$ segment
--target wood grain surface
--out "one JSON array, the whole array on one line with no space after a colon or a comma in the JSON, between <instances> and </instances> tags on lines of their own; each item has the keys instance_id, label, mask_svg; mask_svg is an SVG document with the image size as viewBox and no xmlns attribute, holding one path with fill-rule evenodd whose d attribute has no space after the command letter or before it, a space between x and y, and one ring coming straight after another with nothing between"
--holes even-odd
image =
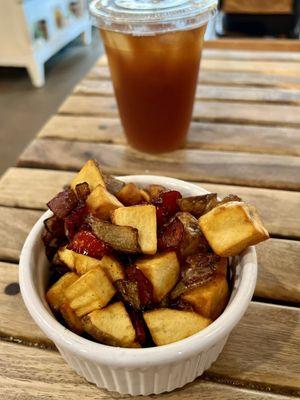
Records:
<instances>
[{"instance_id":1,"label":"wood grain surface","mask_svg":"<svg viewBox=\"0 0 300 400\"><path fill-rule=\"evenodd\" d=\"M215 49L228 50L226 49L243 51L245 50L271 52L275 51L282 52L294 52L300 50L300 44L298 40L288 39L282 39L278 38L274 39L248 38L225 38L219 39L205 41L205 48L210 49Z\"/></svg>"},{"instance_id":2,"label":"wood grain surface","mask_svg":"<svg viewBox=\"0 0 300 400\"><path fill-rule=\"evenodd\" d=\"M186 149L155 156L137 152L126 146L120 145L110 145L102 143L95 143L91 146L89 142L73 142L60 140L38 139L30 144L20 157L18 165L24 167L30 167L69 170L78 170L88 158L96 158L105 171L114 174L153 174L177 177L186 180L191 180L240 185L292 190L300 190L300 157L259 154L254 155L248 153L213 151Z\"/></svg>"},{"instance_id":3,"label":"wood grain surface","mask_svg":"<svg viewBox=\"0 0 300 400\"><path fill-rule=\"evenodd\" d=\"M221 197L231 193L237 194L246 201L256 206L271 234L277 236L300 238L300 214L299 210L300 198L300 193L296 192L227 185L200 183L194 182L212 192L217 192ZM67 184L69 183L74 175L74 172L26 168L9 168L0 181L0 206L27 208L45 210L47 202Z\"/></svg>"},{"instance_id":4,"label":"wood grain surface","mask_svg":"<svg viewBox=\"0 0 300 400\"><path fill-rule=\"evenodd\" d=\"M275 103L300 105L300 89L268 88L261 88L249 87L246 91L241 87L202 85L198 85L196 89L196 100L217 101L234 101L243 102L266 103ZM75 94L89 96L106 96L110 97L114 96L113 87L110 80L83 80L75 87L74 92ZM300 63L296 65L300 68Z\"/></svg>"},{"instance_id":5,"label":"wood grain surface","mask_svg":"<svg viewBox=\"0 0 300 400\"><path fill-rule=\"evenodd\" d=\"M292 14L293 10L293 1L291 0L255 0L223 0L221 8L223 12L228 13L251 14Z\"/></svg>"},{"instance_id":6,"label":"wood grain surface","mask_svg":"<svg viewBox=\"0 0 300 400\"><path fill-rule=\"evenodd\" d=\"M237 124L202 122L192 122L188 133L186 144L187 148L199 149L233 151L247 152L284 155L300 155L300 131L298 128L282 127L275 127ZM119 119L113 118L86 116L82 116L56 115L48 121L39 134L39 138L49 138L69 140L99 142L121 144L125 144L126 140ZM281 139L285 136L285 140Z\"/></svg>"},{"instance_id":7,"label":"wood grain surface","mask_svg":"<svg viewBox=\"0 0 300 400\"><path fill-rule=\"evenodd\" d=\"M199 83L211 85L243 86L250 87L254 86L286 88L299 89L300 85L300 81L299 76L281 74L268 72L264 73L262 72L258 73L249 71L233 71L227 70L223 71L207 70L201 68L199 78ZM91 69L85 78L91 80L102 80L102 79L106 80L110 78L110 73L105 62L104 65L97 65Z\"/></svg>"},{"instance_id":8,"label":"wood grain surface","mask_svg":"<svg viewBox=\"0 0 300 400\"><path fill-rule=\"evenodd\" d=\"M87 382L68 367L58 353L23 346L19 346L17 354L15 345L3 342L0 342L0 371L1 369L0 382L1 392L4 400L50 400L54 399L61 400L69 399L76 400L80 400L84 399L91 400L106 399L104 400L131 398L132 399L141 399L141 397L122 396L102 390ZM208 400L214 400L217 398L221 400L289 400L291 397L235 387L197 379L196 381L172 393L156 396L148 396L142 397L146 400L157 398L162 398L173 400L179 396L183 400L195 400L200 398L204 398Z\"/></svg>"},{"instance_id":9,"label":"wood grain surface","mask_svg":"<svg viewBox=\"0 0 300 400\"><path fill-rule=\"evenodd\" d=\"M294 105L268 104L240 103L229 101L224 102L216 101L196 101L194 105L193 117L193 121L203 121L227 123L245 123L261 125L291 126L300 126L300 118L299 107ZM88 96L74 95L67 98L61 106L59 110L59 114L107 117L118 117L118 111L116 102L114 98L95 96Z\"/></svg>"},{"instance_id":10,"label":"wood grain surface","mask_svg":"<svg viewBox=\"0 0 300 400\"><path fill-rule=\"evenodd\" d=\"M225 59L236 60L250 60L255 61L253 60L263 61L261 60L292 62L290 61L300 62L300 53L296 51L287 51L283 52L275 51L260 51L250 50L245 47L242 51L237 50L225 49L221 49L209 48L210 41L206 41L205 46L202 52L202 59L217 59L221 60ZM297 40L293 40L290 42L297 44ZM101 61L102 57L98 60ZM265 41L259 41L260 43ZM276 44L279 41L275 41ZM105 59L105 63L107 62Z\"/></svg>"},{"instance_id":11,"label":"wood grain surface","mask_svg":"<svg viewBox=\"0 0 300 400\"><path fill-rule=\"evenodd\" d=\"M38 211L17 209L13 208L5 207L0 207L0 233L1 231L0 240L0 260L17 262L19 258L20 251L29 232L42 213Z\"/></svg>"},{"instance_id":12,"label":"wood grain surface","mask_svg":"<svg viewBox=\"0 0 300 400\"><path fill-rule=\"evenodd\" d=\"M23 302L21 294L18 289L18 265L0 262L0 332L0 338L8 340L16 340L21 342L25 342L30 345L37 345L55 348L53 344L38 327L32 319L27 310Z\"/></svg>"}]
</instances>

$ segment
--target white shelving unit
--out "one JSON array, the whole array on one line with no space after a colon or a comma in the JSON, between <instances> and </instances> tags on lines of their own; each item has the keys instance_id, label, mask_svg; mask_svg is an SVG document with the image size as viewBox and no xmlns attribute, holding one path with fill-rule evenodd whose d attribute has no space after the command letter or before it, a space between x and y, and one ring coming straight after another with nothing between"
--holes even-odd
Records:
<instances>
[{"instance_id":1,"label":"white shelving unit","mask_svg":"<svg viewBox=\"0 0 300 400\"><path fill-rule=\"evenodd\" d=\"M26 67L32 82L35 87L41 87L45 84L44 64L47 60L63 47L81 34L84 44L88 45L91 40L91 25L88 12L87 0L0 0L0 66Z\"/></svg>"}]
</instances>

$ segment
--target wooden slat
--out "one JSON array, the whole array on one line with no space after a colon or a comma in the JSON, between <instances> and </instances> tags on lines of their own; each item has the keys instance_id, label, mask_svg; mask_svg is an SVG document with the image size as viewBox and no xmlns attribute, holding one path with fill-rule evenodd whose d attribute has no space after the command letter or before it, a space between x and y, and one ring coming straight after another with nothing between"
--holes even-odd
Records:
<instances>
[{"instance_id":1,"label":"wooden slat","mask_svg":"<svg viewBox=\"0 0 300 400\"><path fill-rule=\"evenodd\" d=\"M300 265L299 261L300 249L300 242L285 240L271 239L257 246L258 267L258 279L255 292L255 296L263 298L267 298L280 301L294 302L300 304L300 282L299 278L300 272Z\"/></svg>"},{"instance_id":2,"label":"wooden slat","mask_svg":"<svg viewBox=\"0 0 300 400\"><path fill-rule=\"evenodd\" d=\"M0 262L0 301L1 305L0 318L0 337L9 340L17 339L20 342L24 341L29 344L49 347L54 348L53 344L38 327L32 319L27 310L23 302L22 297L20 292L16 293L13 289L17 290L16 285L18 285L18 265ZM14 287L10 289L9 285L13 285Z\"/></svg>"},{"instance_id":3,"label":"wooden slat","mask_svg":"<svg viewBox=\"0 0 300 400\"><path fill-rule=\"evenodd\" d=\"M239 71L222 71L206 70L201 67L200 71L199 80L200 83L211 85L243 86L251 87L251 86L274 87L298 89L300 88L300 78L297 76L287 75L276 73L262 73ZM84 77L87 79L96 79L94 80L102 79L106 80L110 78L110 74L107 66L96 66Z\"/></svg>"},{"instance_id":4,"label":"wooden slat","mask_svg":"<svg viewBox=\"0 0 300 400\"><path fill-rule=\"evenodd\" d=\"M228 13L251 14L292 14L293 10L293 0L257 0L223 0L221 8L223 12Z\"/></svg>"},{"instance_id":5,"label":"wooden slat","mask_svg":"<svg viewBox=\"0 0 300 400\"><path fill-rule=\"evenodd\" d=\"M198 84L196 92L196 100L219 101L226 101L224 100L243 102L266 103L275 103L296 105L300 105L300 90L295 89L267 88L253 88L249 87L245 92L245 89L240 87L219 86L199 85ZM102 80L94 81L96 80L87 80L83 79L74 89L74 93L80 95L94 95L110 97L114 95L112 84L110 81Z\"/></svg>"},{"instance_id":6,"label":"wooden slat","mask_svg":"<svg viewBox=\"0 0 300 400\"><path fill-rule=\"evenodd\" d=\"M172 153L167 153L157 156L140 153L121 145L111 145L99 143L92 144L85 142L75 142L44 139L37 139L24 151L19 160L19 166L69 170L78 170L88 158L97 158L105 171L115 174L151 173L161 175L167 175L187 180L193 180L220 183L294 190L300 190L300 161L299 157L267 155L258 154L254 157L248 153L241 153L195 150L179 150Z\"/></svg>"},{"instance_id":7,"label":"wooden slat","mask_svg":"<svg viewBox=\"0 0 300 400\"><path fill-rule=\"evenodd\" d=\"M248 125L200 122L192 122L190 128L186 144L187 148L197 149L234 151L260 153L291 155L300 156L300 131L298 128L280 127L268 127L252 125ZM68 140L100 142L119 144L123 144L127 142L118 118L110 118L60 115L56 115L49 120L47 124L43 127L38 136L41 138L51 138Z\"/></svg>"},{"instance_id":8,"label":"wooden slat","mask_svg":"<svg viewBox=\"0 0 300 400\"><path fill-rule=\"evenodd\" d=\"M255 295L264 298L293 302L300 302L299 266L300 242L290 240L273 239L261 244L257 247L259 268L258 280ZM216 191L222 196L231 193L237 193L245 200L257 206L269 231L273 234L277 234L300 237L299 209L300 199L300 193L218 185L200 184L211 191ZM69 182L72 176L69 172L14 168L9 170L6 176L7 183L5 187L0 180L0 205L15 206L15 198L18 198L18 206L22 207L30 202L30 198L37 208L44 208L46 203L49 199L48 195L51 187L52 194L60 190L61 186ZM10 236L6 236L6 240L0 247L0 254L6 251L6 242L13 244L14 258L18 259L22 241L15 242L14 238L15 232L10 230ZM9 209L12 220L17 219L20 210ZM6 208L0 207L0 219L6 220ZM23 237L31 230L31 225L27 224ZM27 210L21 210L25 220L26 214L31 212ZM23 182L32 182L32 184L22 187ZM14 197L11 187L16 188ZM38 182L44 182L43 186Z\"/></svg>"},{"instance_id":9,"label":"wooden slat","mask_svg":"<svg viewBox=\"0 0 300 400\"><path fill-rule=\"evenodd\" d=\"M25 210L11 208L5 207L0 207L0 233L1 231L0 240L0 260L7 261L18 261L20 252L26 237L30 230L41 214L39 211Z\"/></svg>"},{"instance_id":10,"label":"wooden slat","mask_svg":"<svg viewBox=\"0 0 300 400\"><path fill-rule=\"evenodd\" d=\"M222 102L208 101L196 101L194 105L193 118L194 121L202 121L230 123L236 123L278 126L300 126L300 107L291 105L267 104L237 103L230 101ZM98 116L107 117L118 117L118 112L117 105L115 99L111 98L96 96L84 96L74 95L67 98L60 108L58 113L70 115Z\"/></svg>"},{"instance_id":11,"label":"wooden slat","mask_svg":"<svg viewBox=\"0 0 300 400\"><path fill-rule=\"evenodd\" d=\"M221 49L223 50L227 49L234 50L245 50L264 51L268 51L295 52L300 51L300 41L295 39L266 39L232 38L225 38L223 39L209 40L205 42L205 48Z\"/></svg>"},{"instance_id":12,"label":"wooden slat","mask_svg":"<svg viewBox=\"0 0 300 400\"><path fill-rule=\"evenodd\" d=\"M214 374L221 376L227 375L234 379L240 379L265 384L288 387L296 391L294 393L300 395L300 355L299 351L300 329L300 310L296 308L272 305L268 305L260 303L255 303L249 308L241 322L229 337L229 341L219 359L212 367L209 372L209 375Z\"/></svg>"},{"instance_id":13,"label":"wooden slat","mask_svg":"<svg viewBox=\"0 0 300 400\"><path fill-rule=\"evenodd\" d=\"M208 191L217 192L221 197L231 193L236 193L246 201L255 205L258 209L268 229L272 235L289 237L300 238L300 213L299 209L300 199L300 193L296 192L245 187L215 184L199 183L199 185L205 187ZM25 168L10 168L5 174L0 181L0 206L40 209L46 209L46 204L62 187L70 182L74 174L72 172Z\"/></svg>"},{"instance_id":14,"label":"wooden slat","mask_svg":"<svg viewBox=\"0 0 300 400\"><path fill-rule=\"evenodd\" d=\"M252 60L263 61L261 60L292 62L292 61L299 62L300 60L300 53L298 52L288 51L284 52L280 51L250 51L245 48L240 50L220 49L209 48L205 48L202 53L202 59L216 59L221 60L225 59L238 60Z\"/></svg>"},{"instance_id":15,"label":"wooden slat","mask_svg":"<svg viewBox=\"0 0 300 400\"><path fill-rule=\"evenodd\" d=\"M105 399L107 400L128 397L122 396L99 389L94 385L90 384L68 367L58 353L2 342L0 344L0 368L2 372L0 378L0 393L5 400L14 400L18 399L27 400L48 400L52 399L61 400L69 399L76 400L92 400ZM178 396L183 400L195 400L200 398L204 398L208 400L214 400L217 398L221 400L229 399L236 400L287 400L292 398L287 396L274 394L214 383L202 379L198 379L193 383L188 385L172 394L160 395L160 397L172 399ZM145 396L144 400L150 400L154 396ZM130 397L133 399L140 399L140 397Z\"/></svg>"}]
</instances>

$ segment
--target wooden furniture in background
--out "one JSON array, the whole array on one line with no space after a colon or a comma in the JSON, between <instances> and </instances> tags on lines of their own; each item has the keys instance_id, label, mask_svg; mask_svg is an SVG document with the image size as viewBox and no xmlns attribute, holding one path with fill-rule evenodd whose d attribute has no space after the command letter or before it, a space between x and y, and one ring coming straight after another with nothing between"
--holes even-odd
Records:
<instances>
[{"instance_id":1,"label":"wooden furniture in background","mask_svg":"<svg viewBox=\"0 0 300 400\"><path fill-rule=\"evenodd\" d=\"M222 0L222 6L221 8L223 12L228 13L251 14L291 14L293 11L293 4L294 0Z\"/></svg>"},{"instance_id":2,"label":"wooden furniture in background","mask_svg":"<svg viewBox=\"0 0 300 400\"><path fill-rule=\"evenodd\" d=\"M246 51L215 49L204 50L193 119L186 148L159 156L141 154L127 147L121 128L106 59L102 58L83 80L22 154L16 167L8 169L0 181L0 353L0 397L6 400L24 399L113 399L117 396L99 389L85 381L67 366L50 341L37 327L28 315L18 290L18 263L21 246L33 224L46 208L45 203L68 182L87 159L95 157L107 173L118 174L145 173L167 175L192 181L221 195L236 193L259 208L273 238L257 247L259 267L258 280L254 298L246 314L231 335L221 356L206 373L204 377L171 394L159 397L184 400L197 399L291 400L300 394L300 309L296 307L300 300L299 262L300 242L300 53L288 51L284 53L276 51L255 51L247 47Z\"/></svg>"}]
</instances>

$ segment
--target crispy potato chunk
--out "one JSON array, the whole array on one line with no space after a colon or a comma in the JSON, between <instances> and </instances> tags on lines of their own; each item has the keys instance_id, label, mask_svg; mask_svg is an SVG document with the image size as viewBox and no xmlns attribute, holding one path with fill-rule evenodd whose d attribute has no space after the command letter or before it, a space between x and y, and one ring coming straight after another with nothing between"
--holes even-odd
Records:
<instances>
[{"instance_id":1,"label":"crispy potato chunk","mask_svg":"<svg viewBox=\"0 0 300 400\"><path fill-rule=\"evenodd\" d=\"M196 313L191 311L184 311L165 308L144 312L144 319L150 331L152 338L156 345L160 346L178 341L188 337L198 332L208 326L212 322L210 319L203 317Z\"/></svg>"},{"instance_id":2,"label":"crispy potato chunk","mask_svg":"<svg viewBox=\"0 0 300 400\"><path fill-rule=\"evenodd\" d=\"M142 189L140 189L140 193L142 197L142 200L147 202L150 203L151 201L150 194L146 191L148 190Z\"/></svg>"},{"instance_id":3,"label":"crispy potato chunk","mask_svg":"<svg viewBox=\"0 0 300 400\"><path fill-rule=\"evenodd\" d=\"M65 294L66 298L69 302L70 306L75 312L78 317L81 317L98 308L104 308L117 291L113 286L110 280L102 269L98 268L94 268L83 275L81 277L65 290Z\"/></svg>"},{"instance_id":4,"label":"crispy potato chunk","mask_svg":"<svg viewBox=\"0 0 300 400\"><path fill-rule=\"evenodd\" d=\"M219 274L215 274L211 281L203 285L190 290L189 290L181 296L182 299L193 306L194 310L205 317L209 318L213 320L217 318L223 311L228 301L229 297L229 291L226 276Z\"/></svg>"},{"instance_id":5,"label":"crispy potato chunk","mask_svg":"<svg viewBox=\"0 0 300 400\"><path fill-rule=\"evenodd\" d=\"M139 189L134 183L127 183L116 195L116 197L126 206L136 205L140 203L143 199Z\"/></svg>"},{"instance_id":6,"label":"crispy potato chunk","mask_svg":"<svg viewBox=\"0 0 300 400\"><path fill-rule=\"evenodd\" d=\"M126 226L130 226L138 230L138 237L140 248L143 253L152 255L156 253L157 249L157 237L156 214L156 210L155 206L151 205L137 205L135 206L125 207L119 208L113 211L112 216L112 221L117 225Z\"/></svg>"},{"instance_id":7,"label":"crispy potato chunk","mask_svg":"<svg viewBox=\"0 0 300 400\"><path fill-rule=\"evenodd\" d=\"M88 160L79 172L71 182L70 184L71 188L75 191L77 183L78 184L80 184L86 181L89 185L90 190L92 191L99 185L105 187L105 185L103 177L98 165L95 160Z\"/></svg>"},{"instance_id":8,"label":"crispy potato chunk","mask_svg":"<svg viewBox=\"0 0 300 400\"><path fill-rule=\"evenodd\" d=\"M90 270L94 268L102 268L112 281L115 281L119 279L124 279L125 277L124 271L122 266L116 258L112 256L106 255L100 260L81 254L75 252L66 248L67 247L63 247L58 250L58 259L72 270L75 270L78 275L83 275Z\"/></svg>"},{"instance_id":9,"label":"crispy potato chunk","mask_svg":"<svg viewBox=\"0 0 300 400\"><path fill-rule=\"evenodd\" d=\"M80 335L84 332L83 325L80 318L78 317L70 306L68 302L64 302L60 307L60 312L63 318L72 332L73 332Z\"/></svg>"},{"instance_id":10,"label":"crispy potato chunk","mask_svg":"<svg viewBox=\"0 0 300 400\"><path fill-rule=\"evenodd\" d=\"M156 302L160 302L172 289L176 283L179 276L180 269L180 265L176 253L173 251L161 254L150 257L136 261L135 266L142 271L148 280L152 283L153 287L153 292L154 298Z\"/></svg>"},{"instance_id":11,"label":"crispy potato chunk","mask_svg":"<svg viewBox=\"0 0 300 400\"><path fill-rule=\"evenodd\" d=\"M91 213L99 218L107 220L110 219L110 215L112 211L119 207L123 207L123 205L115 196L110 193L102 186L98 185L91 193L87 198L86 203Z\"/></svg>"},{"instance_id":12,"label":"crispy potato chunk","mask_svg":"<svg viewBox=\"0 0 300 400\"><path fill-rule=\"evenodd\" d=\"M117 302L106 307L100 310L96 310L88 314L82 319L85 331L102 343L113 346L128 347L137 347L136 340L136 333L133 325L123 303L121 302Z\"/></svg>"},{"instance_id":13,"label":"crispy potato chunk","mask_svg":"<svg viewBox=\"0 0 300 400\"><path fill-rule=\"evenodd\" d=\"M49 305L53 310L58 311L63 302L66 300L65 295L65 289L66 289L76 281L79 279L79 276L73 272L68 272L62 276L58 281L53 284L46 294L46 299Z\"/></svg>"},{"instance_id":14,"label":"crispy potato chunk","mask_svg":"<svg viewBox=\"0 0 300 400\"><path fill-rule=\"evenodd\" d=\"M158 196L161 193L167 190L166 189L164 186L160 185L153 184L148 187L150 188L148 188L151 200L152 200Z\"/></svg>"},{"instance_id":15,"label":"crispy potato chunk","mask_svg":"<svg viewBox=\"0 0 300 400\"><path fill-rule=\"evenodd\" d=\"M263 225L254 207L248 205L243 202L232 201L216 207L201 217L200 216L199 223L200 227L207 240L215 253L223 257L233 256L238 254L250 245L254 245L269 238L269 234Z\"/></svg>"}]
</instances>

